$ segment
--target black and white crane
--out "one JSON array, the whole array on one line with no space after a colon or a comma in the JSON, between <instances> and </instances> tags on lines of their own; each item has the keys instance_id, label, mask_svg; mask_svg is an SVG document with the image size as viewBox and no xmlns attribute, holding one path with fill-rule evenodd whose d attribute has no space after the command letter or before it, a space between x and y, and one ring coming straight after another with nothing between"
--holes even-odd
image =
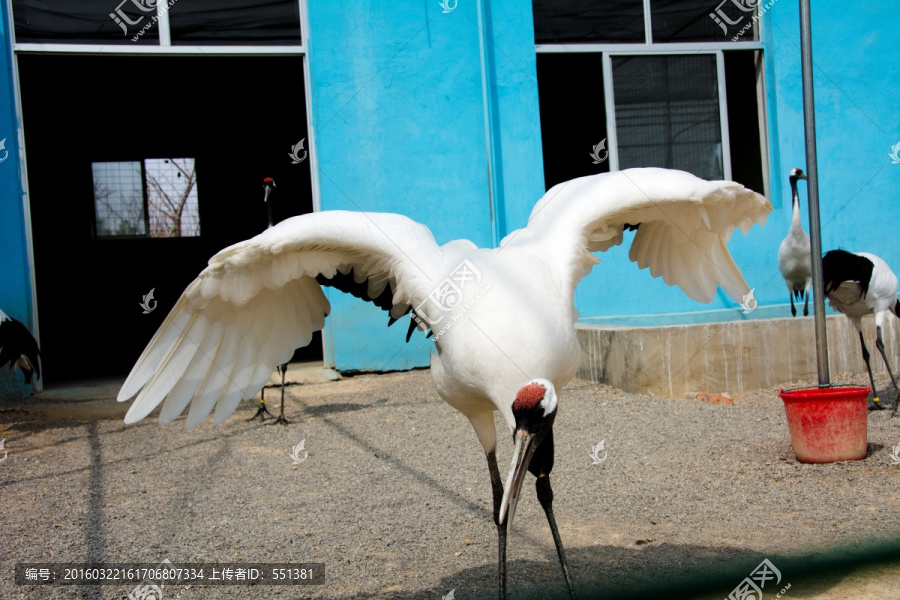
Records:
<instances>
[{"instance_id":1,"label":"black and white crane","mask_svg":"<svg viewBox=\"0 0 900 600\"><path fill-rule=\"evenodd\" d=\"M285 377L287 369L289 363L287 361L282 364L276 365L275 370L281 375L281 383L280 387L281 395L281 405L279 417L275 419L275 423L286 424L290 424L284 414L284 395ZM270 200L270 196L276 186L273 178L267 177L263 181L264 193L264 201L266 204L268 225L267 229L274 227ZM265 385L260 389L260 396L259 407L256 413L249 420L255 420L258 416L263 422L267 418L275 418L268 410L266 406L264 397Z\"/></svg>"},{"instance_id":2,"label":"black and white crane","mask_svg":"<svg viewBox=\"0 0 900 600\"><path fill-rule=\"evenodd\" d=\"M39 391L41 375L40 358L40 351L37 342L25 325L19 321L7 315L0 309L0 368L8 364L10 370L18 366L23 374L25 383L31 385L33 376L35 380L34 388Z\"/></svg>"},{"instance_id":3,"label":"black and white crane","mask_svg":"<svg viewBox=\"0 0 900 600\"><path fill-rule=\"evenodd\" d=\"M639 168L589 176L562 183L550 189L534 207L526 227L506 235L499 248L483 249L464 239L438 246L429 228L400 214L329 211L292 217L257 236L220 251L186 290L136 363L118 395L119 402L136 397L125 418L126 424L141 420L161 403L160 422L171 422L189 406L186 426L197 426L215 407L214 422L219 424L231 415L240 401L263 386L274 366L285 362L297 348L309 343L314 331L322 329L331 308L320 286L331 286L372 302L390 313L389 324L412 311L413 327L434 332L431 372L439 396L469 419L486 455L493 494L493 516L498 532L500 598L506 598L506 543L526 471L536 475L537 497L545 512L571 596L574 590L553 514L550 475L554 460L553 424L558 408L557 392L575 375L581 352L575 328L574 290L599 260L592 254L622 243L626 226L636 230L630 249L630 259L699 302L711 302L719 285L738 302L750 289L725 245L736 227L747 233L754 223L763 223L772 206L765 198L732 181L705 181L685 172L654 168ZM499 410L516 444L505 488L497 468L494 413Z\"/></svg>"},{"instance_id":4,"label":"black and white crane","mask_svg":"<svg viewBox=\"0 0 900 600\"><path fill-rule=\"evenodd\" d=\"M883 330L886 314L891 313L900 318L900 304L897 297L898 279L883 259L870 253L853 253L839 249L827 252L822 259L824 291L832 307L847 316L858 331L863 357L871 384L873 398L868 409L882 409L872 374L869 360L870 356L864 341L862 330L862 317L874 313L876 329L876 346L881 354L896 393L894 407L891 417L895 415L900 404L900 392L884 350Z\"/></svg>"},{"instance_id":5,"label":"black and white crane","mask_svg":"<svg viewBox=\"0 0 900 600\"><path fill-rule=\"evenodd\" d=\"M809 294L812 283L812 275L810 245L810 239L808 235L803 229L801 221L797 179L808 179L801 169L795 168L790 173L789 180L792 193L792 203L793 209L791 225L788 234L780 244L778 254L778 266L789 290L792 316L796 316L797 312L794 303L795 298L804 300L803 315L808 316L808 308Z\"/></svg>"}]
</instances>

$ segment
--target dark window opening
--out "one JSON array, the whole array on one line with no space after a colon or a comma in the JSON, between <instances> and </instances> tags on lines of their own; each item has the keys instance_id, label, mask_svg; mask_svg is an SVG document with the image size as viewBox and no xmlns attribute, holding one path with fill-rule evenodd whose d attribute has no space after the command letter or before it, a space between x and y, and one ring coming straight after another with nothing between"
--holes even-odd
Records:
<instances>
[{"instance_id":1,"label":"dark window opening","mask_svg":"<svg viewBox=\"0 0 900 600\"><path fill-rule=\"evenodd\" d=\"M568 53L564 54L537 54L537 69L545 182L547 190L558 183L578 177L609 171L608 155L601 161L593 157L603 158L608 151L603 81L602 55L595 53Z\"/></svg>"},{"instance_id":2,"label":"dark window opening","mask_svg":"<svg viewBox=\"0 0 900 600\"><path fill-rule=\"evenodd\" d=\"M289 153L299 140L308 139L302 56L125 56L28 53L18 55L25 140L28 151L28 180L34 250L37 303L41 323L42 359L47 383L126 375L180 295L217 251L265 231L268 221L263 180L271 176L278 186L270 201L274 223L313 210L309 159L294 165ZM144 168L144 176L128 175L120 185L135 197L148 188L140 179L163 168L174 158L187 173L191 172L181 157L193 157L199 179L197 210L202 236L150 239L154 225L147 202L147 231L143 237L95 237L95 165L106 163L133 163ZM295 360L321 360L321 337L318 333L309 346L296 352ZM152 289L158 307L147 315L141 307L142 299ZM77 151L59 154L62 143L77 145Z\"/></svg>"},{"instance_id":3,"label":"dark window opening","mask_svg":"<svg viewBox=\"0 0 900 600\"><path fill-rule=\"evenodd\" d=\"M765 193L764 186L762 144L764 140L760 127L761 108L759 104L759 95L762 64L762 53L754 50L724 52L726 91L732 172L732 179L759 193Z\"/></svg>"}]
</instances>

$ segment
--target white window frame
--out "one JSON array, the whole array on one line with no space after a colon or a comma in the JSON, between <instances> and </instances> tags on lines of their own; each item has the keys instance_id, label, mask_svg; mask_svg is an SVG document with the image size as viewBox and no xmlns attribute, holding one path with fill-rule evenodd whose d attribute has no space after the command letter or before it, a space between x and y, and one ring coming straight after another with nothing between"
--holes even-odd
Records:
<instances>
[{"instance_id":1,"label":"white window frame","mask_svg":"<svg viewBox=\"0 0 900 600\"><path fill-rule=\"evenodd\" d=\"M197 55L223 56L290 55L302 57L306 112L313 209L314 213L321 210L320 181L318 175L318 163L312 115L312 101L310 68L308 52L311 42L309 23L308 0L298 0L301 37L301 44L288 46L208 46L172 45L168 14L168 10L162 10L161 1L157 5L157 12L160 44L156 45L123 44L119 45L85 44L18 43L16 39L15 16L12 0L6 0L9 19L8 35L12 53L11 62L15 117L22 191L22 206L25 230L27 259L31 292L31 304L36 338L40 341L39 321L28 176L20 81L17 56L24 53L67 54L180 56Z\"/></svg>"},{"instance_id":2,"label":"white window frame","mask_svg":"<svg viewBox=\"0 0 900 600\"><path fill-rule=\"evenodd\" d=\"M610 171L619 170L619 158L612 73L612 56L662 56L703 54L716 56L716 62L723 169L723 177L730 180L732 176L727 104L724 67L724 50L752 50L763 51L763 20L756 21L760 40L741 41L653 43L650 0L643 0L645 43L584 43L536 44L535 51L540 54L563 53L593 53L602 55L604 100L607 120L607 150L609 154ZM764 80L762 75L758 94L762 165L762 172L764 187L763 194L768 194L769 182L769 162L767 142L767 109L765 105Z\"/></svg>"}]
</instances>

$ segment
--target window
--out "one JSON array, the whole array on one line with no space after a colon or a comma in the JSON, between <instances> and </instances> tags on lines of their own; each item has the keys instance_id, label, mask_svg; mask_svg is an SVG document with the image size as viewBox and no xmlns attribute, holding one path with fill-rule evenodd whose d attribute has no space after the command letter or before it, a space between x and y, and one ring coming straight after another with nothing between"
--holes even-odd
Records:
<instances>
[{"instance_id":1,"label":"window","mask_svg":"<svg viewBox=\"0 0 900 600\"><path fill-rule=\"evenodd\" d=\"M645 35L643 8L643 0L615 0L600 2L593 0L534 0L533 5L535 28L535 39L538 44L551 43L618 42L643 42Z\"/></svg>"},{"instance_id":2,"label":"window","mask_svg":"<svg viewBox=\"0 0 900 600\"><path fill-rule=\"evenodd\" d=\"M535 39L537 44L570 43L668 43L689 42L754 41L759 40L757 8L761 0L649 0L650 13L645 12L643 0L532 0L535 25Z\"/></svg>"},{"instance_id":3,"label":"window","mask_svg":"<svg viewBox=\"0 0 900 600\"><path fill-rule=\"evenodd\" d=\"M756 7L760 5L760 0L651 0L652 41L656 43L677 42L717 42L730 40L739 34L739 39L746 41L759 40L756 14Z\"/></svg>"},{"instance_id":4,"label":"window","mask_svg":"<svg viewBox=\"0 0 900 600\"><path fill-rule=\"evenodd\" d=\"M724 179L724 171L719 101L717 87L716 56L711 54L658 56L641 55L612 57L612 79L618 150L618 168L655 166L689 171L702 178L710 180Z\"/></svg>"},{"instance_id":5,"label":"window","mask_svg":"<svg viewBox=\"0 0 900 600\"><path fill-rule=\"evenodd\" d=\"M172 45L299 45L301 41L299 4L298 0L176 0L175 5L169 0L171 7L169 11Z\"/></svg>"},{"instance_id":6,"label":"window","mask_svg":"<svg viewBox=\"0 0 900 600\"><path fill-rule=\"evenodd\" d=\"M757 0L724 0L717 5L697 0L618 0L600 3L587 0L533 0L545 180L546 188L575 177L624 168L653 166L685 170L705 179L732 179L766 194L765 134L762 83L762 45L759 41Z\"/></svg>"},{"instance_id":7,"label":"window","mask_svg":"<svg viewBox=\"0 0 900 600\"><path fill-rule=\"evenodd\" d=\"M74 2L64 0L12 0L16 43L82 43L131 44L131 38L155 13L155 0L89 0ZM159 44L158 28L153 27L136 40L140 44ZM129 36L129 27L133 32Z\"/></svg>"},{"instance_id":8,"label":"window","mask_svg":"<svg viewBox=\"0 0 900 600\"><path fill-rule=\"evenodd\" d=\"M95 236L100 237L195 237L200 235L197 181L195 162L194 158L165 158L122 162L93 162L92 167L95 221Z\"/></svg>"},{"instance_id":9,"label":"window","mask_svg":"<svg viewBox=\"0 0 900 600\"><path fill-rule=\"evenodd\" d=\"M82 0L78 2L67 0L12 0L16 44L41 43L168 46L172 45L267 46L301 46L300 5L298 0Z\"/></svg>"}]
</instances>

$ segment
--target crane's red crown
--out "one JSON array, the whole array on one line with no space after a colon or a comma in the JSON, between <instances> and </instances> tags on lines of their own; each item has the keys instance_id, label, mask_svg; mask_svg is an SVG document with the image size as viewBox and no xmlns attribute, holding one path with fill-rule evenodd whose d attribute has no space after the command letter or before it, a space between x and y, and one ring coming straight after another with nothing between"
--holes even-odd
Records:
<instances>
[{"instance_id":1,"label":"crane's red crown","mask_svg":"<svg viewBox=\"0 0 900 600\"><path fill-rule=\"evenodd\" d=\"M264 180L264 184L274 184L274 182L273 178L269 177L266 177Z\"/></svg>"},{"instance_id":2,"label":"crane's red crown","mask_svg":"<svg viewBox=\"0 0 900 600\"><path fill-rule=\"evenodd\" d=\"M513 411L524 410L532 410L543 400L547 390L542 385L536 384L529 384L520 389L513 404Z\"/></svg>"}]
</instances>

